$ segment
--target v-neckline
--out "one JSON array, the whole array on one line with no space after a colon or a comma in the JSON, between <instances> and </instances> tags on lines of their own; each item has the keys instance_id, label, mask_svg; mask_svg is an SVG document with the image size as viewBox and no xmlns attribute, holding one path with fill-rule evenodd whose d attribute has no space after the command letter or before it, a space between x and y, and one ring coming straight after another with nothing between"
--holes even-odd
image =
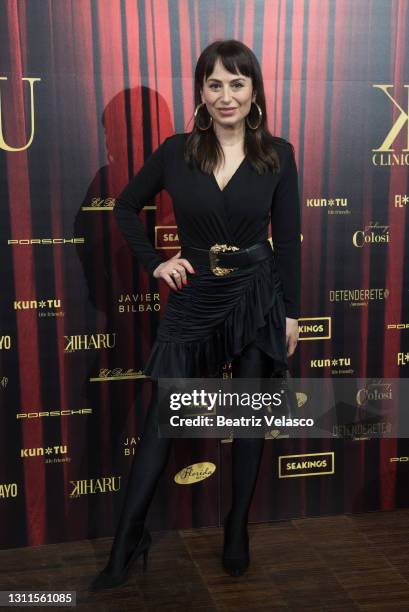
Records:
<instances>
[{"instance_id":1,"label":"v-neckline","mask_svg":"<svg viewBox=\"0 0 409 612\"><path fill-rule=\"evenodd\" d=\"M215 176L214 172L211 173L215 184L218 189L220 193L224 193L224 192L230 184L240 169L243 165L247 158L247 156L245 156L242 160L237 168L223 188L224 189L221 189Z\"/></svg>"}]
</instances>

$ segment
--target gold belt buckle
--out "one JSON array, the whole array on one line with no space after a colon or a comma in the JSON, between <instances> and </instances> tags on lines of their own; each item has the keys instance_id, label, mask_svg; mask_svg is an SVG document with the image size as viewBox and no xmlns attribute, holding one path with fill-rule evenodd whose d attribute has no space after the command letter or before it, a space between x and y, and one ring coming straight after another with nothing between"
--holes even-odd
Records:
<instances>
[{"instance_id":1,"label":"gold belt buckle","mask_svg":"<svg viewBox=\"0 0 409 612\"><path fill-rule=\"evenodd\" d=\"M218 254L220 252L231 251L235 251L239 250L239 247L233 245L221 244L216 243L210 247L209 252L210 266L213 273L218 276L223 276L228 274L233 271L239 268L223 268L218 265L219 261Z\"/></svg>"}]
</instances>

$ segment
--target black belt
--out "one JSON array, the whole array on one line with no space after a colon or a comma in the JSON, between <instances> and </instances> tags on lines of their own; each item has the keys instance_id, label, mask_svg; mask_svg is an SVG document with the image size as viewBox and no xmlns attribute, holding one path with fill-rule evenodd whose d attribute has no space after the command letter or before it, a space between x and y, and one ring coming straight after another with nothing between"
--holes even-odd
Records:
<instances>
[{"instance_id":1,"label":"black belt","mask_svg":"<svg viewBox=\"0 0 409 612\"><path fill-rule=\"evenodd\" d=\"M209 250L188 246L181 246L181 257L188 259L194 265L195 263L209 265L213 273L219 276L228 274L233 271L240 268L274 256L273 250L269 240L256 243L248 248L240 248L234 245L221 244L215 243Z\"/></svg>"}]
</instances>

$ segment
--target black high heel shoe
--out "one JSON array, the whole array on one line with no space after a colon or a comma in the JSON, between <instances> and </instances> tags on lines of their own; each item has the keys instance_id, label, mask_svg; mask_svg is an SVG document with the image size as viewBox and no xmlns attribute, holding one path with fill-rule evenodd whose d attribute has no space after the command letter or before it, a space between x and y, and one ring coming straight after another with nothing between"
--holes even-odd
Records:
<instances>
[{"instance_id":1,"label":"black high heel shoe","mask_svg":"<svg viewBox=\"0 0 409 612\"><path fill-rule=\"evenodd\" d=\"M120 574L115 575L111 573L105 567L93 580L89 586L89 591L98 591L104 589L113 588L122 585L127 579L131 567L139 556L143 553L143 571L145 572L147 568L147 561L149 548L152 540L151 536L148 530L144 527L141 537L138 542L127 563Z\"/></svg>"},{"instance_id":2,"label":"black high heel shoe","mask_svg":"<svg viewBox=\"0 0 409 612\"><path fill-rule=\"evenodd\" d=\"M246 541L246 553L242 556L226 556L226 546L227 542L226 531L228 527L229 515L227 515L224 520L224 539L223 550L222 563L224 568L230 575L234 577L238 577L245 573L249 566L250 561L249 548L249 540L247 530L245 535Z\"/></svg>"}]
</instances>

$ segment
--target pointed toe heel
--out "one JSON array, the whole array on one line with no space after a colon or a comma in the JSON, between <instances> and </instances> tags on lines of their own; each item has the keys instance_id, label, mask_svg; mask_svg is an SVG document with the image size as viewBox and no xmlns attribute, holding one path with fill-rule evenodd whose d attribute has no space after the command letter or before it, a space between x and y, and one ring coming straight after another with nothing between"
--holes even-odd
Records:
<instances>
[{"instance_id":1,"label":"pointed toe heel","mask_svg":"<svg viewBox=\"0 0 409 612\"><path fill-rule=\"evenodd\" d=\"M249 556L231 558L233 557L227 557L223 556L222 563L224 568L230 575L234 577L238 577L244 574L247 570L249 566Z\"/></svg>"},{"instance_id":2,"label":"pointed toe heel","mask_svg":"<svg viewBox=\"0 0 409 612\"><path fill-rule=\"evenodd\" d=\"M226 555L226 550L228 542L228 538L226 534L228 526L229 516L228 514L224 520L224 540L223 547L222 564L227 573L234 577L238 577L244 574L247 570L250 564L249 545L248 535L246 531L244 538L245 542L245 554L241 556L230 556ZM238 538L241 534L236 533L232 534L234 538Z\"/></svg>"},{"instance_id":3,"label":"pointed toe heel","mask_svg":"<svg viewBox=\"0 0 409 612\"><path fill-rule=\"evenodd\" d=\"M144 528L142 535L123 570L118 574L113 574L105 568L90 582L88 589L90 591L98 591L118 587L125 583L128 577L131 568L134 564L139 556L143 553L143 572L147 571L148 552L151 544L151 536L148 530Z\"/></svg>"}]
</instances>

